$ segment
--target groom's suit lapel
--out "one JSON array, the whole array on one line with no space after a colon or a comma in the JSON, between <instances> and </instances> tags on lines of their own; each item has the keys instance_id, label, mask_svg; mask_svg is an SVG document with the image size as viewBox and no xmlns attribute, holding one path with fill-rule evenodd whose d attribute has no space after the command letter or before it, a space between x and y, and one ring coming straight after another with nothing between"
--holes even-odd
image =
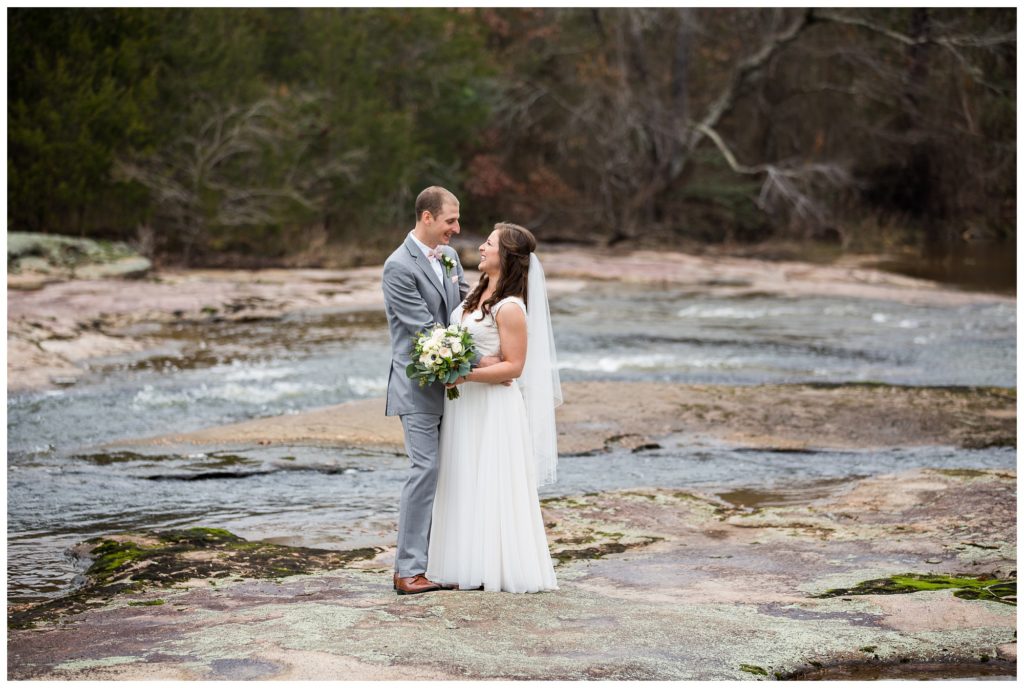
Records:
<instances>
[{"instance_id":1,"label":"groom's suit lapel","mask_svg":"<svg viewBox=\"0 0 1024 688\"><path fill-rule=\"evenodd\" d=\"M448 306L448 296L447 291L438 281L437 276L426 257L410 236L406 238L405 245L415 263L427 278L429 282L438 292L441 296L447 309Z\"/></svg>"}]
</instances>

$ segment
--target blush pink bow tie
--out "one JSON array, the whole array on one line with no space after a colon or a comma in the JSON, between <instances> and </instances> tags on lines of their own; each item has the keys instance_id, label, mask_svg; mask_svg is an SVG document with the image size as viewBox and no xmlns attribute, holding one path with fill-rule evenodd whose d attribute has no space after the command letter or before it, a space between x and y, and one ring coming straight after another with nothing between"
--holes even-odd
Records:
<instances>
[{"instance_id":1,"label":"blush pink bow tie","mask_svg":"<svg viewBox=\"0 0 1024 688\"><path fill-rule=\"evenodd\" d=\"M439 247L434 249L428 249L426 254L429 260L439 260L442 258L443 254Z\"/></svg>"}]
</instances>

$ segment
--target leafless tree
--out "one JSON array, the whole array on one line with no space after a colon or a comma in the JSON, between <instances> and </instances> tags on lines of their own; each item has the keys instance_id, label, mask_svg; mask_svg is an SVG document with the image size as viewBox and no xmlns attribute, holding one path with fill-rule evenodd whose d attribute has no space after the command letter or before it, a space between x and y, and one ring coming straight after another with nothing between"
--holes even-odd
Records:
<instances>
[{"instance_id":1,"label":"leafless tree","mask_svg":"<svg viewBox=\"0 0 1024 688\"><path fill-rule=\"evenodd\" d=\"M298 94L282 97L267 97L246 105L220 105L203 98L197 104L196 124L166 147L147 155L117 160L115 172L121 180L139 182L151 192L157 216L152 223L167 233L173 233L182 245L185 263L189 262L192 250L216 229L253 227L279 224L286 220L292 208L312 214L322 211L338 179L354 180L365 153L357 148L326 160L311 148L317 143L315 133L322 128L316 106L322 97L314 94Z\"/></svg>"},{"instance_id":2,"label":"leafless tree","mask_svg":"<svg viewBox=\"0 0 1024 688\"><path fill-rule=\"evenodd\" d=\"M951 57L946 69L960 72L984 90L998 90L979 63L979 54L1016 43L1013 30L977 29L963 22L937 23L910 33L892 28L867 10L776 9L751 11L674 9L562 10L563 39L539 48L531 42L531 57L541 68L511 81L499 106L501 129L509 142L505 159L526 169L554 167L570 191L563 193L562 218L574 213L583 227L600 226L611 241L630 239L658 224L669 206L693 184L696 171L708 174L710 156L716 156L720 166L756 184L752 201L777 221L787 217L806 225L829 225L835 198L861 188L854 166L864 120L850 115L855 109L888 108L897 113L917 109L931 114L940 105L929 91L924 50L937 49ZM852 143L833 144L828 133L841 123L848 125ZM543 156L525 157L519 152L535 141L548 142ZM870 135L878 140L901 131L889 121ZM923 136L927 117L902 130L905 136ZM535 206L558 207L558 197L543 197ZM783 90L779 83L786 83L786 93L774 103L765 93ZM802 109L796 118L785 114L798 101ZM970 106L964 106L967 129L971 127ZM902 59L911 66L896 68Z\"/></svg>"}]
</instances>

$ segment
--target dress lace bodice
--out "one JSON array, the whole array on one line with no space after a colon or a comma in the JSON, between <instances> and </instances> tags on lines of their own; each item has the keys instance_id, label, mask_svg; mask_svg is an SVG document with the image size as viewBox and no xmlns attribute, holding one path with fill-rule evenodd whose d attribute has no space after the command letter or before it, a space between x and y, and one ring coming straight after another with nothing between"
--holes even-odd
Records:
<instances>
[{"instance_id":1,"label":"dress lace bodice","mask_svg":"<svg viewBox=\"0 0 1024 688\"><path fill-rule=\"evenodd\" d=\"M506 297L493 306L490 314L480 319L480 308L466 314L463 320L465 302L459 304L451 315L450 322L463 324L468 329L472 337L478 353L482 356L497 355L500 349L500 342L498 330L494 317L502 306L510 302L516 303L526 314L526 304L518 297Z\"/></svg>"}]
</instances>

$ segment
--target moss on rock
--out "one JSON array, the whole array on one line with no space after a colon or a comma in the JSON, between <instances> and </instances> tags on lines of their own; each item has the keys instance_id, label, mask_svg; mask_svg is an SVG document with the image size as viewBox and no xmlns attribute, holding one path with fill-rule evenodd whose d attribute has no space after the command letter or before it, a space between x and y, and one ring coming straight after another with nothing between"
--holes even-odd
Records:
<instances>
[{"instance_id":1,"label":"moss on rock","mask_svg":"<svg viewBox=\"0 0 1024 688\"><path fill-rule=\"evenodd\" d=\"M937 473L950 477L968 478L983 477L990 474L986 471L974 469L954 468L937 468L932 470Z\"/></svg>"},{"instance_id":2,"label":"moss on rock","mask_svg":"<svg viewBox=\"0 0 1024 688\"><path fill-rule=\"evenodd\" d=\"M740 670L749 673L756 675L764 676L768 675L766 670L760 666L747 664L740 664Z\"/></svg>"},{"instance_id":3,"label":"moss on rock","mask_svg":"<svg viewBox=\"0 0 1024 688\"><path fill-rule=\"evenodd\" d=\"M862 582L850 588L831 589L814 597L822 598L874 594L904 594L929 590L953 589L955 596L964 599L981 599L1015 605L1016 579L1003 580L990 576L923 574L907 573Z\"/></svg>"},{"instance_id":4,"label":"moss on rock","mask_svg":"<svg viewBox=\"0 0 1024 688\"><path fill-rule=\"evenodd\" d=\"M247 578L274 578L341 567L350 562L373 558L382 550L371 547L342 551L289 546L259 541L248 541L224 529L197 527L178 530L121 533L115 536L92 538L84 543L86 555L93 560L86 572L87 583L67 596L15 611L8 616L8 627L13 628L31 627L38 621L50 620L101 605L118 593L140 591L150 587L169 588L192 579L213 579L231 576Z\"/></svg>"},{"instance_id":5,"label":"moss on rock","mask_svg":"<svg viewBox=\"0 0 1024 688\"><path fill-rule=\"evenodd\" d=\"M151 262L140 255L124 242L114 242L51 234L24 232L8 232L7 239L8 268L13 274L23 270L50 272L61 271L84 272L83 277L90 278L108 276L142 276L151 269Z\"/></svg>"}]
</instances>

